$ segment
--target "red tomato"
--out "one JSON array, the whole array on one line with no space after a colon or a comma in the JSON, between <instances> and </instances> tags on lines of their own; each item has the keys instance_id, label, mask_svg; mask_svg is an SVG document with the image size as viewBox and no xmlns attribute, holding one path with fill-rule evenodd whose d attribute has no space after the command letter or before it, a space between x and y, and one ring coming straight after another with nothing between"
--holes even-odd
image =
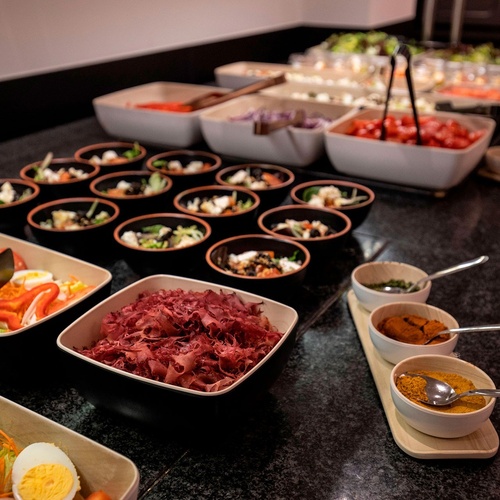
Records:
<instances>
[{"instance_id":1,"label":"red tomato","mask_svg":"<svg viewBox=\"0 0 500 500\"><path fill-rule=\"evenodd\" d=\"M94 492L87 496L85 500L112 500L110 496L101 490Z\"/></svg>"},{"instance_id":2,"label":"red tomato","mask_svg":"<svg viewBox=\"0 0 500 500\"><path fill-rule=\"evenodd\" d=\"M458 149L462 149L467 147L481 137L486 132L482 130L470 132L457 121L453 119L442 121L434 116L419 117L420 133L422 141L422 145L426 146ZM387 115L384 122L386 133L386 141L408 144L416 144L416 129L414 120L411 115L404 115L398 119L391 115ZM379 139L381 132L381 119L364 120L360 119L354 119L347 134L362 138Z\"/></svg>"},{"instance_id":3,"label":"red tomato","mask_svg":"<svg viewBox=\"0 0 500 500\"><path fill-rule=\"evenodd\" d=\"M24 260L18 253L13 251L14 263L15 271L27 269L27 266ZM0 252L1 252L6 249L4 248L0 248Z\"/></svg>"},{"instance_id":4,"label":"red tomato","mask_svg":"<svg viewBox=\"0 0 500 500\"><path fill-rule=\"evenodd\" d=\"M454 137L450 138L444 142L444 146L453 149L463 149L469 146L470 142L468 138L460 137Z\"/></svg>"}]
</instances>

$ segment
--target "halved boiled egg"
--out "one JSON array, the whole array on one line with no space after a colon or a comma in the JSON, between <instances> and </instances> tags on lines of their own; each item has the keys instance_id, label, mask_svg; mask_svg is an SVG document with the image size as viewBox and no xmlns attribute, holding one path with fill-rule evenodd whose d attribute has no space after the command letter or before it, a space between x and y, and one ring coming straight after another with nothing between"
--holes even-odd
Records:
<instances>
[{"instance_id":1,"label":"halved boiled egg","mask_svg":"<svg viewBox=\"0 0 500 500\"><path fill-rule=\"evenodd\" d=\"M12 492L15 500L73 500L80 487L79 478L75 467L71 460L62 450L52 443L38 442L28 446L19 453L12 467Z\"/></svg>"},{"instance_id":2,"label":"halved boiled egg","mask_svg":"<svg viewBox=\"0 0 500 500\"><path fill-rule=\"evenodd\" d=\"M40 285L46 283L54 281L53 278L53 274L45 270L41 270L25 269L26 270L15 271L11 279L12 282L17 285L23 285L28 290Z\"/></svg>"}]
</instances>

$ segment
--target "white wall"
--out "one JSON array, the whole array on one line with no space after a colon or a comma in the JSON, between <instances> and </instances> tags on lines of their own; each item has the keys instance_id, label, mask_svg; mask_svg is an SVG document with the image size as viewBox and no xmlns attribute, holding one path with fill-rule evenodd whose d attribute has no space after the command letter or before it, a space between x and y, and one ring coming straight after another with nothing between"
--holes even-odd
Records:
<instances>
[{"instance_id":1,"label":"white wall","mask_svg":"<svg viewBox=\"0 0 500 500\"><path fill-rule=\"evenodd\" d=\"M336 28L350 28L354 29L378 27L410 20L415 17L417 0L312 0L303 0L302 15L304 24L320 26L331 26L333 21Z\"/></svg>"},{"instance_id":2,"label":"white wall","mask_svg":"<svg viewBox=\"0 0 500 500\"><path fill-rule=\"evenodd\" d=\"M0 0L0 81L26 76L178 48L208 42L217 41L309 24L337 27L372 28L410 19L415 15L415 0L181 0Z\"/></svg>"}]
</instances>

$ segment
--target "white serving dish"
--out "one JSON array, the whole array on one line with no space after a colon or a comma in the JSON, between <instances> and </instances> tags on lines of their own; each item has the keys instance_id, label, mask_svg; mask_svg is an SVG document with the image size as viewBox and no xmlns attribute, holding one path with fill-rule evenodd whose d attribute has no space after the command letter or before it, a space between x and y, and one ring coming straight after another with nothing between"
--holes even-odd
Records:
<instances>
[{"instance_id":1,"label":"white serving dish","mask_svg":"<svg viewBox=\"0 0 500 500\"><path fill-rule=\"evenodd\" d=\"M95 287L81 298L69 304L63 308L49 315L33 324L11 332L0 334L0 347L3 341L22 335L32 330L39 330L58 316L61 315L82 302L100 292L110 293L105 289L111 286L112 275L108 270L65 254L10 236L0 234L0 248L8 247L19 254L25 261L28 268L33 269L46 270L52 273L55 279L65 280L74 275L87 285Z\"/></svg>"},{"instance_id":2,"label":"white serving dish","mask_svg":"<svg viewBox=\"0 0 500 500\"><path fill-rule=\"evenodd\" d=\"M331 103L357 107L364 107L382 109L386 98L386 90L375 90L364 86L354 87L335 85L317 85L294 82L286 82L280 85L261 90L260 94L284 98L291 98L316 102ZM469 107L479 105L478 100L462 98L447 98L441 94L434 92L416 92L416 99L417 108L420 113L431 113L435 111L436 104L440 102L448 102L457 107ZM389 110L404 110L411 111L411 102L407 93L398 92L392 95L389 105Z\"/></svg>"},{"instance_id":3,"label":"white serving dish","mask_svg":"<svg viewBox=\"0 0 500 500\"><path fill-rule=\"evenodd\" d=\"M53 443L64 451L75 465L80 479L82 496L87 497L90 493L100 490L105 491L113 500L134 500L138 499L139 475L137 467L130 459L68 428L53 421L1 396L0 397L0 428L15 440L16 444L22 448L36 442L46 442Z\"/></svg>"},{"instance_id":4,"label":"white serving dish","mask_svg":"<svg viewBox=\"0 0 500 500\"><path fill-rule=\"evenodd\" d=\"M154 82L122 90L98 97L92 100L97 119L107 133L115 137L161 147L188 147L200 141L202 137L199 124L199 117L201 110L186 113L134 108L134 105L152 102L183 102L200 96L206 93L215 92L219 93L229 91L218 87L170 82Z\"/></svg>"},{"instance_id":5,"label":"white serving dish","mask_svg":"<svg viewBox=\"0 0 500 500\"><path fill-rule=\"evenodd\" d=\"M11 377L15 372L19 378L28 379L42 369L44 373L57 368L57 363L55 359L58 353L55 341L58 333L80 315L95 304L107 297L110 293L112 276L108 270L56 251L22 240L2 234L0 234L0 248L9 247L23 257L28 268L51 271L55 279L67 280L70 276L75 276L88 285L95 287L85 295L57 311L50 314L31 325L9 332L0 334L0 347L4 355L4 376L0 375L1 380L3 376ZM24 363L19 364L18 352L23 352Z\"/></svg>"},{"instance_id":6,"label":"white serving dish","mask_svg":"<svg viewBox=\"0 0 500 500\"><path fill-rule=\"evenodd\" d=\"M425 407L418 404L405 397L396 386L396 382L400 375L406 372L425 370L444 372L459 375L471 381L476 388L487 389L496 389L495 385L492 379L480 368L464 360L450 356L434 355L421 355L406 359L395 366L391 372L390 383L390 388L392 400L397 410L410 426L423 433L439 438L453 439L465 437L472 434L483 426L488 420L494 408L496 402L495 398L486 397L486 405L481 409L467 413L440 413L431 407Z\"/></svg>"},{"instance_id":7,"label":"white serving dish","mask_svg":"<svg viewBox=\"0 0 500 500\"><path fill-rule=\"evenodd\" d=\"M214 72L217 84L223 87L238 88L266 78L273 77L283 73L288 81L302 82L312 84L335 85L344 84L349 86L356 87L368 76L364 73L357 73L350 71L341 71L331 68L322 69L310 67L302 67L298 68L290 64L278 64L247 61L240 61L215 68Z\"/></svg>"},{"instance_id":8,"label":"white serving dish","mask_svg":"<svg viewBox=\"0 0 500 500\"><path fill-rule=\"evenodd\" d=\"M117 292L88 311L59 334L57 344L65 359L69 374L75 374L74 383L85 397L96 406L105 408L138 420L149 425L165 425L169 420L179 426L198 421L201 414L206 422L221 423L248 404L252 404L258 395L265 393L282 371L295 344L298 313L291 307L267 298L223 285L166 274L155 274L139 280ZM123 306L135 302L140 294L146 291L156 291L161 289L200 292L208 290L216 292L236 293L244 303L257 303L262 312L283 335L278 342L264 358L243 376L227 387L215 392L204 392L154 380L114 368L76 352L75 348L89 347L100 338L100 327L102 320L107 313L120 310Z\"/></svg>"},{"instance_id":9,"label":"white serving dish","mask_svg":"<svg viewBox=\"0 0 500 500\"><path fill-rule=\"evenodd\" d=\"M485 129L485 134L467 148L458 150L434 147L411 145L356 137L345 134L354 119L372 119L381 118L383 112L378 109L367 109L341 118L332 126L325 130L325 145L328 156L336 171L348 175L414 187L437 190L445 190L455 186L474 170L486 151L496 126L496 122L488 117L473 115L462 115L455 113L435 112L434 116L441 120L454 119L471 131ZM399 117L409 115L408 111L391 111L392 116Z\"/></svg>"},{"instance_id":10,"label":"white serving dish","mask_svg":"<svg viewBox=\"0 0 500 500\"><path fill-rule=\"evenodd\" d=\"M450 338L440 343L424 345L412 344L396 340L385 335L378 330L377 326L384 319L392 316L411 315L416 315L431 320L436 320L442 323L448 328L458 328L459 325L456 319L449 313L439 308L425 303L417 302L402 301L380 305L372 311L369 318L368 328L371 341L382 358L392 364L396 364L405 359L410 357L427 354L451 355L456 347L459 337L458 333L450 334Z\"/></svg>"},{"instance_id":11,"label":"white serving dish","mask_svg":"<svg viewBox=\"0 0 500 500\"><path fill-rule=\"evenodd\" d=\"M386 282L390 280L401 280L414 283L428 276L425 271L409 264L405 263L390 261L376 261L364 263L358 266L351 272L351 285L358 302L366 309L371 312L378 307L385 304L403 301L411 301L425 303L429 296L432 285L432 280L427 281L419 290L404 294L397 294L375 290L370 288L366 285Z\"/></svg>"},{"instance_id":12,"label":"white serving dish","mask_svg":"<svg viewBox=\"0 0 500 500\"><path fill-rule=\"evenodd\" d=\"M232 121L231 118L242 115L250 110L262 108L275 111L286 111L302 109L309 115L313 113L318 113L334 121L353 109L347 106L309 102L254 94L236 98L224 103L205 110L200 116L202 135L211 149L218 153L255 162L264 162L287 166L303 167L312 163L324 154L324 128L308 129L289 126L275 131L267 135L254 135L254 121Z\"/></svg>"}]
</instances>

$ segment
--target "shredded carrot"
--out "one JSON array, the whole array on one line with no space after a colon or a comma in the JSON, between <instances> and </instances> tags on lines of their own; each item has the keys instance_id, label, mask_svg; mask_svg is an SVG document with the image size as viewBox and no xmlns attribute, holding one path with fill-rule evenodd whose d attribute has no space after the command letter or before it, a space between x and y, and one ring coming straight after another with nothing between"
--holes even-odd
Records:
<instances>
[{"instance_id":1,"label":"shredded carrot","mask_svg":"<svg viewBox=\"0 0 500 500\"><path fill-rule=\"evenodd\" d=\"M262 179L270 186L276 186L280 184L281 184L281 182L279 178L272 174L267 172L263 172L265 173L262 173Z\"/></svg>"},{"instance_id":2,"label":"shredded carrot","mask_svg":"<svg viewBox=\"0 0 500 500\"><path fill-rule=\"evenodd\" d=\"M11 483L12 465L15 459L21 450L16 444L14 440L3 431L0 428L0 441L2 448L0 452L0 498L12 497L12 493L11 489L12 485ZM6 460L8 456L10 460Z\"/></svg>"},{"instance_id":3,"label":"shredded carrot","mask_svg":"<svg viewBox=\"0 0 500 500\"><path fill-rule=\"evenodd\" d=\"M3 286L0 290L0 300L9 300L17 297L21 295L26 292L26 288L22 285L17 285L12 282L9 282Z\"/></svg>"},{"instance_id":4,"label":"shredded carrot","mask_svg":"<svg viewBox=\"0 0 500 500\"><path fill-rule=\"evenodd\" d=\"M93 290L95 286L86 285L74 276L70 276L68 281L61 285L61 289L55 282L49 282L35 287L29 290L25 288L24 284L18 285L10 281L0 289L0 322L6 324L9 331L14 331L25 326L21 322L26 311L35 298L46 290L46 294L38 300L40 300L35 309L36 318L40 319L52 313L61 309L67 305ZM64 292L65 298L59 298L60 291Z\"/></svg>"},{"instance_id":5,"label":"shredded carrot","mask_svg":"<svg viewBox=\"0 0 500 500\"><path fill-rule=\"evenodd\" d=\"M58 311L70 303L75 301L87 294L96 287L93 286L87 286L87 287L76 292L71 294L66 300L62 300L58 299L54 300L49 306L47 310L47 315Z\"/></svg>"}]
</instances>

